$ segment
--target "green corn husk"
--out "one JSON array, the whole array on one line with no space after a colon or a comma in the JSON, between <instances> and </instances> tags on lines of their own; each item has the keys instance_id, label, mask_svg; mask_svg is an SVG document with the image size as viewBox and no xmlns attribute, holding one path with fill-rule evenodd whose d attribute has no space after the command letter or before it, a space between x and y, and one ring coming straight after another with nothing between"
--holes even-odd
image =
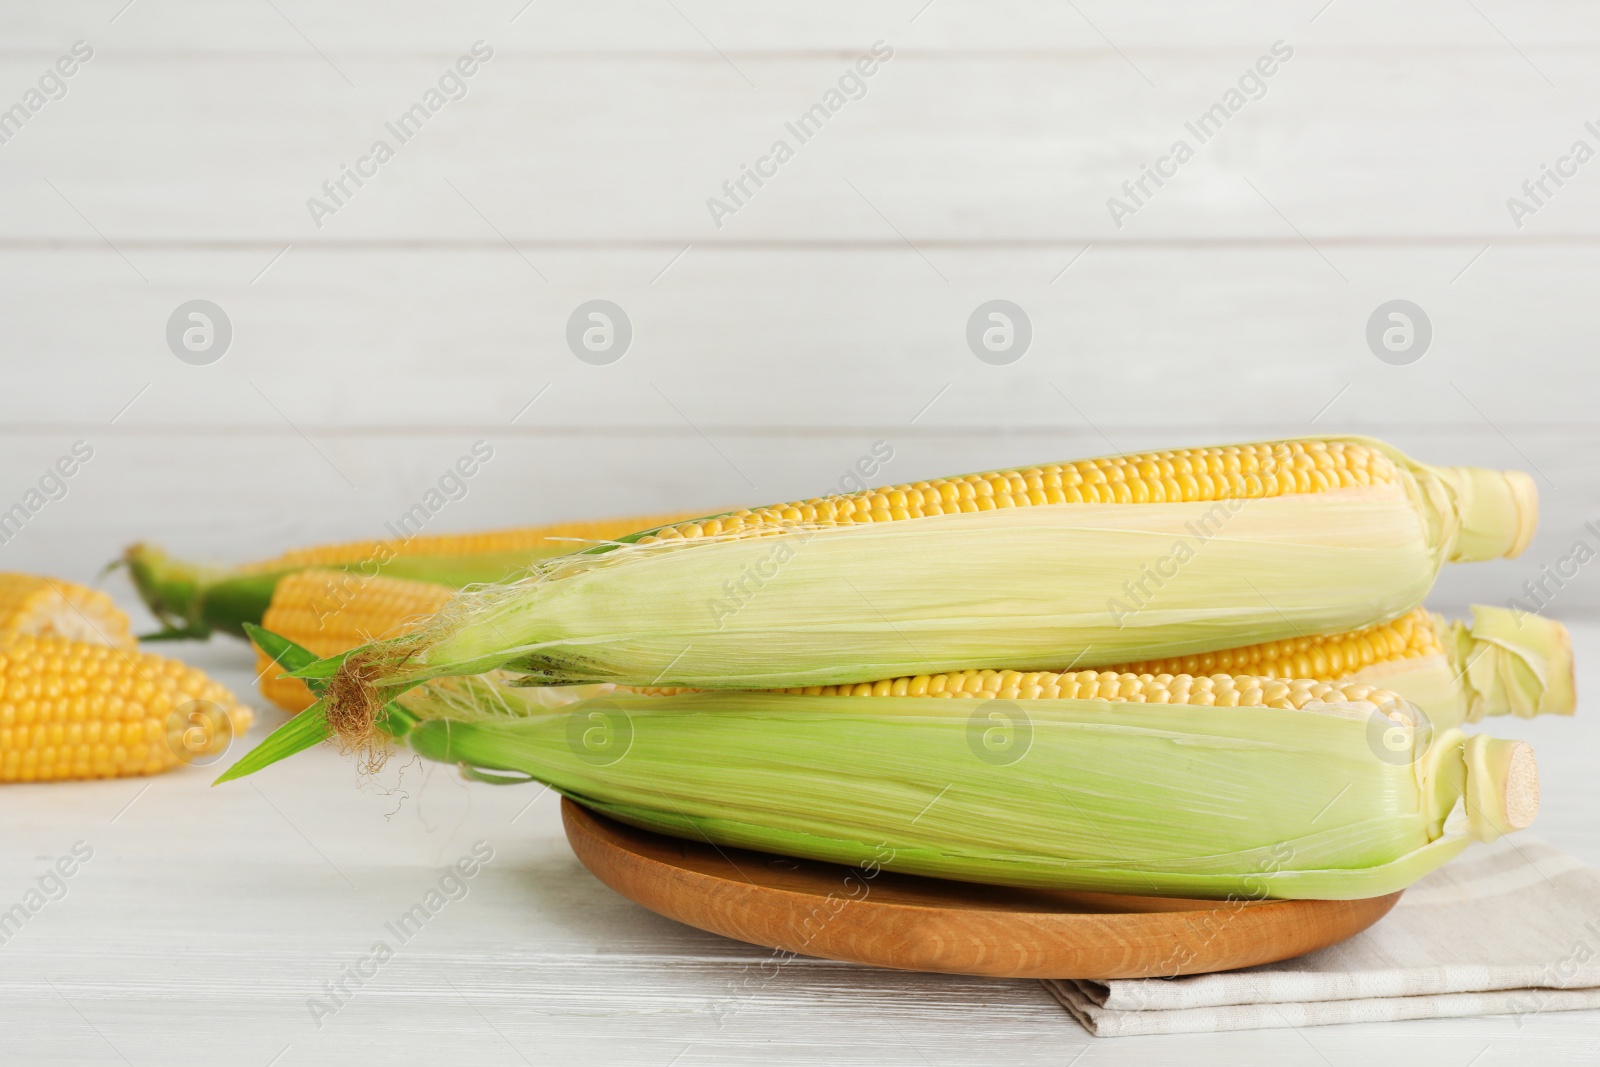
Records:
<instances>
[{"instance_id":1,"label":"green corn husk","mask_svg":"<svg viewBox=\"0 0 1600 1067\"><path fill-rule=\"evenodd\" d=\"M711 688L775 688L828 684L1000 664L1020 670L1060 668L1086 655L1103 662L1191 653L1293 636L1353 629L1395 617L1420 603L1444 561L1491 558L1520 551L1531 535L1535 505L1531 480L1517 472L1427 467L1378 442L1360 441L1392 459L1398 481L1297 495L1189 503L1053 504L840 526L792 525L761 536L733 535L612 546L547 562L522 582L462 594L426 629L397 641L376 643L350 654L337 704L364 703L367 717L391 695L429 678L510 669L534 684L617 682ZM329 677L347 661L343 655L317 664L301 676Z\"/></svg>"},{"instance_id":2,"label":"green corn husk","mask_svg":"<svg viewBox=\"0 0 1600 1067\"><path fill-rule=\"evenodd\" d=\"M205 639L215 630L244 637L247 625L260 625L281 579L311 569L342 571L357 577L383 576L423 581L458 588L476 584L508 581L526 574L534 563L573 552L575 540L602 541L636 530L641 524L680 521L691 516L682 514L582 521L454 535L404 533L392 528L393 540L359 541L293 550L276 558L233 567L208 566L173 558L156 546L134 543L108 569L125 567L140 597L164 628L142 639Z\"/></svg>"},{"instance_id":3,"label":"green corn husk","mask_svg":"<svg viewBox=\"0 0 1600 1067\"><path fill-rule=\"evenodd\" d=\"M539 780L581 803L635 826L692 839L853 865L871 861L907 873L1003 885L1202 897L1352 898L1387 894L1409 885L1477 839L1487 841L1531 824L1539 803L1536 766L1527 744L1428 728L1412 705L1356 683L1270 682L1246 676L1199 679L1080 672L1059 682L1116 699L863 697L727 692L650 696L617 691L556 708L545 691L509 686L495 675L445 679L412 690L387 705L376 726L426 758L459 765L467 776L496 783ZM329 707L320 701L281 727L217 780L241 778L330 736ZM252 626L256 644L289 669L313 661L307 650Z\"/></svg>"},{"instance_id":4,"label":"green corn husk","mask_svg":"<svg viewBox=\"0 0 1600 1067\"><path fill-rule=\"evenodd\" d=\"M1461 663L1468 694L1466 720L1475 722L1508 709L1510 713L1523 718L1544 714L1572 715L1576 708L1575 668L1570 635L1565 626L1551 619L1512 610L1474 605L1472 623L1453 622L1441 632L1453 661Z\"/></svg>"},{"instance_id":5,"label":"green corn husk","mask_svg":"<svg viewBox=\"0 0 1600 1067\"><path fill-rule=\"evenodd\" d=\"M1458 853L1473 838L1488 840L1530 822L1537 788L1528 746L1450 730L1434 737L1395 724L1367 703L1311 704L1304 709L1210 707L1082 700L987 701L908 697L863 698L742 693L599 697L554 712L514 689L477 677L430 684L404 696L403 743L428 758L486 772L527 774L585 805L633 826L696 840L852 865L891 853L890 870L988 884L1199 897L1355 898L1382 895L1405 887Z\"/></svg>"},{"instance_id":6,"label":"green corn husk","mask_svg":"<svg viewBox=\"0 0 1600 1067\"><path fill-rule=\"evenodd\" d=\"M277 568L232 568L208 567L171 558L154 545L136 544L129 547L117 565L126 567L141 599L164 626L161 631L141 637L146 640L206 639L216 631L244 637L244 623L260 625L280 580L313 567L307 564ZM323 565L318 569L343 571L358 577L384 576L432 582L456 588L511 579L528 571L536 562L569 553L570 547L564 544L544 549L459 556L412 556L381 560L373 558Z\"/></svg>"},{"instance_id":7,"label":"green corn husk","mask_svg":"<svg viewBox=\"0 0 1600 1067\"><path fill-rule=\"evenodd\" d=\"M1436 730L1506 714L1526 718L1544 714L1569 715L1576 713L1575 665L1569 633L1564 625L1538 616L1490 606L1473 605L1471 622L1432 617L1443 651L1429 655L1377 663L1344 676L1350 680L1364 682L1394 692L1424 711Z\"/></svg>"},{"instance_id":8,"label":"green corn husk","mask_svg":"<svg viewBox=\"0 0 1600 1067\"><path fill-rule=\"evenodd\" d=\"M1314 639L1301 638L1209 654L1120 664L1084 664L1080 667L1138 674L1247 674L1282 678L1299 676L1365 683L1393 693L1422 710L1436 731L1493 716L1574 715L1576 708L1575 667L1570 635L1563 624L1524 612L1473 604L1469 621L1451 620L1422 608L1381 626Z\"/></svg>"}]
</instances>

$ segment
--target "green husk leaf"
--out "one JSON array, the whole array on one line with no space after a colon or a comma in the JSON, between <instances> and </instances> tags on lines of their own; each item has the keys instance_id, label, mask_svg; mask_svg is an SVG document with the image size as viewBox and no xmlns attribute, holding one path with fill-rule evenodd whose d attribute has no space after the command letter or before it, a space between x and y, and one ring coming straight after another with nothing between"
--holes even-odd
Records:
<instances>
[{"instance_id":1,"label":"green husk leaf","mask_svg":"<svg viewBox=\"0 0 1600 1067\"><path fill-rule=\"evenodd\" d=\"M243 626L246 635L253 644L287 672L301 669L319 661L319 657L291 640L247 621ZM325 680L319 678L308 684L314 693L320 694L325 685Z\"/></svg>"},{"instance_id":2,"label":"green husk leaf","mask_svg":"<svg viewBox=\"0 0 1600 1067\"><path fill-rule=\"evenodd\" d=\"M603 557L569 557L532 579L461 596L386 664L387 649L374 647L379 683L507 668L541 682L624 682L712 688L768 688L821 685L1001 664L1020 670L1056 669L1086 653L1107 661L1184 654L1299 635L1358 628L1411 610L1433 583L1439 565L1402 490L1393 488L1315 500L1308 495L1245 501L1232 515L1220 504L1060 505L934 516L875 526L794 529L771 537L721 537L620 547ZM1129 598L1124 585L1145 580L1147 596ZM1155 567L1167 574L1159 589L1143 576Z\"/></svg>"},{"instance_id":3,"label":"green husk leaf","mask_svg":"<svg viewBox=\"0 0 1600 1067\"><path fill-rule=\"evenodd\" d=\"M275 763L294 755L330 738L333 734L327 723L325 701L319 700L310 707L292 717L216 779L212 784L217 785L253 774Z\"/></svg>"},{"instance_id":4,"label":"green husk leaf","mask_svg":"<svg viewBox=\"0 0 1600 1067\"><path fill-rule=\"evenodd\" d=\"M121 558L107 565L105 573L125 567L143 602L164 626L145 640L204 640L216 631L247 637L246 625L260 625L280 579L310 568L370 576L379 574L459 588L471 585L514 580L540 561L577 550L577 545L558 544L519 551L454 555L397 556L319 565L300 565L270 570L212 567L174 559L156 546L142 543L130 545Z\"/></svg>"},{"instance_id":5,"label":"green husk leaf","mask_svg":"<svg viewBox=\"0 0 1600 1067\"><path fill-rule=\"evenodd\" d=\"M348 657L357 650L352 649L321 658L313 657L312 661L286 672L286 676L304 680L327 679L336 675Z\"/></svg>"},{"instance_id":6,"label":"green husk leaf","mask_svg":"<svg viewBox=\"0 0 1600 1067\"><path fill-rule=\"evenodd\" d=\"M310 707L292 717L214 781L215 785L247 776L334 737L334 732L328 724L325 701L320 699ZM406 737L418 720L416 716L398 704L392 702L384 706L384 713L376 719L375 725L391 737L398 740Z\"/></svg>"},{"instance_id":7,"label":"green husk leaf","mask_svg":"<svg viewBox=\"0 0 1600 1067\"><path fill-rule=\"evenodd\" d=\"M299 713L281 726L214 781L213 785L247 776L333 737L334 732L329 724L325 700L319 699L310 707ZM250 623L245 623L244 628L251 641L281 667L300 669L319 662L316 655L289 639ZM394 738L403 738L416 722L416 715L397 704L388 703L374 724ZM329 683L326 676L309 680L308 687L319 696Z\"/></svg>"},{"instance_id":8,"label":"green husk leaf","mask_svg":"<svg viewBox=\"0 0 1600 1067\"><path fill-rule=\"evenodd\" d=\"M301 712L282 725L214 781L213 785L247 776L332 737L332 731L327 722L325 702L319 699L310 707ZM316 655L289 639L251 623L244 623L244 629L249 639L279 666L288 669L303 667L318 660ZM319 697L327 682L319 681L310 686Z\"/></svg>"},{"instance_id":9,"label":"green husk leaf","mask_svg":"<svg viewBox=\"0 0 1600 1067\"><path fill-rule=\"evenodd\" d=\"M1203 707L1054 699L989 701L907 697L815 697L768 693L696 693L665 697L610 694L554 710L485 679L455 679L414 690L407 704L422 717L406 742L422 756L498 779L522 773L628 824L680 837L855 866L875 864L906 873L992 884L1159 895L1345 899L1394 893L1458 853L1474 836L1460 815L1464 789L1503 789L1468 767L1459 730L1419 739L1408 759L1374 750L1370 704L1317 704L1304 709Z\"/></svg>"},{"instance_id":10,"label":"green husk leaf","mask_svg":"<svg viewBox=\"0 0 1600 1067\"><path fill-rule=\"evenodd\" d=\"M1524 718L1542 714L1573 714L1577 705L1571 636L1561 623L1526 612L1474 605L1472 624L1454 623L1445 634L1447 646L1457 651L1462 673L1473 694L1468 719L1475 722L1487 714L1510 713Z\"/></svg>"}]
</instances>

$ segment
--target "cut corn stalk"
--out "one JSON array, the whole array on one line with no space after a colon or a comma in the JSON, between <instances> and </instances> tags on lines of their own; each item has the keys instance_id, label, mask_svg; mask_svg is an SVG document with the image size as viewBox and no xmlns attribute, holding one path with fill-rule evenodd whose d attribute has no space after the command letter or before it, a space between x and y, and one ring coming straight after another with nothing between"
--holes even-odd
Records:
<instances>
[{"instance_id":1,"label":"cut corn stalk","mask_svg":"<svg viewBox=\"0 0 1600 1067\"><path fill-rule=\"evenodd\" d=\"M1420 608L1387 623L1332 636L1299 637L1206 653L1105 666L1100 669L1147 675L1244 673L1271 678L1297 677L1365 682L1394 692L1421 709L1438 729L1497 715L1573 714L1576 706L1574 666L1569 631L1558 622L1506 609L1474 605L1471 622L1452 621Z\"/></svg>"},{"instance_id":2,"label":"cut corn stalk","mask_svg":"<svg viewBox=\"0 0 1600 1067\"><path fill-rule=\"evenodd\" d=\"M675 524L542 564L519 583L462 594L424 630L313 665L305 677L341 677L329 696L338 723L367 724L392 695L429 678L510 669L534 684L617 682L716 688L770 688L844 683L1005 663L1020 670L1048 669L1089 656L1105 661L1188 654L1312 633L1335 633L1396 618L1420 604L1442 564L1519 553L1532 536L1537 505L1531 480L1519 472L1423 466L1382 443L1364 439L1311 439L1254 445L1148 453L924 482Z\"/></svg>"},{"instance_id":3,"label":"cut corn stalk","mask_svg":"<svg viewBox=\"0 0 1600 1067\"><path fill-rule=\"evenodd\" d=\"M0 782L27 782L155 774L185 763L206 761L224 754L232 738L249 727L253 715L226 688L179 661L87 642L47 636L16 638L0 648Z\"/></svg>"},{"instance_id":4,"label":"cut corn stalk","mask_svg":"<svg viewBox=\"0 0 1600 1067\"><path fill-rule=\"evenodd\" d=\"M967 702L916 695L869 698L741 692L604 696L552 711L520 690L480 676L436 681L402 695L383 727L415 751L489 781L536 779L591 808L635 826L696 840L852 865L874 861L899 872L993 884L1198 897L1354 898L1386 894L1407 886L1467 846L1529 825L1539 805L1536 766L1526 743L1416 728L1415 710L1389 693L1360 684L1218 676L1152 679L1089 671L1042 677L1011 699ZM295 749L281 746L273 756L250 755L224 777L248 773Z\"/></svg>"},{"instance_id":5,"label":"cut corn stalk","mask_svg":"<svg viewBox=\"0 0 1600 1067\"><path fill-rule=\"evenodd\" d=\"M25 636L57 636L131 650L135 644L127 617L105 593L64 580L12 572L0 572L0 648Z\"/></svg>"},{"instance_id":6,"label":"cut corn stalk","mask_svg":"<svg viewBox=\"0 0 1600 1067\"><path fill-rule=\"evenodd\" d=\"M573 551L584 541L605 541L663 521L677 521L688 515L602 520L454 535L418 535L406 539L355 541L293 550L275 558L232 568L206 567L172 559L157 547L141 543L128 547L118 565L126 567L143 601L166 628L152 638L205 638L215 629L244 637L244 623L260 624L280 579L310 568L336 569L357 577L386 576L433 582L453 588L476 583L504 581L525 572L537 561Z\"/></svg>"}]
</instances>

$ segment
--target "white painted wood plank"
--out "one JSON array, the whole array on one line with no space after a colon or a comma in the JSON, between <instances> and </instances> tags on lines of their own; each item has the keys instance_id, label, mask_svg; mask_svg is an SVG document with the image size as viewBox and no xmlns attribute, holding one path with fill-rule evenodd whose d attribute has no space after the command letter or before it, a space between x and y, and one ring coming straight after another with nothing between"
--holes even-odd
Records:
<instances>
[{"instance_id":1,"label":"white painted wood plank","mask_svg":"<svg viewBox=\"0 0 1600 1067\"><path fill-rule=\"evenodd\" d=\"M545 281L513 250L327 251L301 247L215 254L127 251L132 266L110 249L0 253L9 389L0 392L0 420L13 424L106 423L140 394L118 425L304 427L505 424L548 384L551 393L521 419L539 425L693 427L908 425L950 426L1104 427L1210 427L1230 438L1270 425L1364 425L1477 427L1515 439L1529 426L1591 425L1600 371L1590 357L1600 313L1591 296L1600 273L1600 248L1416 247L1295 245L1268 248L1090 249L1013 249L746 250L529 251ZM199 296L220 303L233 322L234 343L219 363L198 367L180 362L166 346L165 323L179 304ZM1034 342L1020 362L999 367L979 362L965 342L966 322L979 303L999 296L1017 302L1032 319ZM1401 296L1423 306L1436 336L1421 362L1400 368L1381 363L1366 346L1366 322L1380 303ZM612 366L582 364L566 346L566 321L581 303L600 296L622 305L633 323L633 346Z\"/></svg>"},{"instance_id":2,"label":"white painted wood plank","mask_svg":"<svg viewBox=\"0 0 1600 1067\"><path fill-rule=\"evenodd\" d=\"M1216 135L1204 142L1184 126L1218 103L1280 35L1269 32L1248 47L1222 52L1163 52L1146 60L1156 84L1150 87L1116 54L897 54L808 141L785 128L833 88L851 62L845 55L755 55L739 63L755 89L725 64L678 58L500 53L466 83L468 90L405 142L385 128L432 88L449 58L367 55L343 61L360 88L345 85L314 52L252 63L219 53L140 56L105 47L73 77L67 97L46 105L3 147L1 236L8 242L255 242L269 245L377 241L651 242L675 249L685 243L971 241L1157 241L1249 238L1275 241L1465 237L1486 241L1595 237L1600 181L1581 170L1519 229L1505 202L1581 138L1600 144L1585 128L1600 79L1597 47L1567 48L1543 58L1557 92L1509 48L1328 50L1305 44ZM1123 192L1182 139L1196 152L1163 187ZM382 139L395 157L334 195L322 187L368 156ZM43 68L35 58L0 61L0 81L19 97ZM760 162L772 180L731 195L721 187ZM783 166L761 162L781 139L795 152ZM1112 218L1113 195L1139 211ZM712 197L738 211L712 217ZM337 212L312 216L312 197Z\"/></svg>"},{"instance_id":3,"label":"white painted wood plank","mask_svg":"<svg viewBox=\"0 0 1600 1067\"><path fill-rule=\"evenodd\" d=\"M177 0L140 0L124 12L122 3L72 0L46 5L15 5L0 13L0 40L8 51L48 52L64 38L96 35L125 50L233 50L300 55L316 47L333 57L374 52L439 52L441 40L498 34L522 46L558 52L588 51L671 52L723 61L714 54L854 48L864 39L899 34L918 47L955 50L1063 48L1129 52L1252 45L1265 33L1296 32L1325 44L1366 45L1375 42L1506 46L1495 27L1524 50L1600 41L1592 9L1580 0L1543 0L1530 4L1481 3L1483 15L1447 0L1395 5L1369 0L1343 0L1327 11L1322 3L1286 5L1268 0L1221 0L1201 6L1173 0L1134 3L1088 0L1071 5L1015 0L897 0L864 4L838 0L801 5L749 5L730 0L688 0L673 7L636 0L538 0L477 0L453 4L354 2L323 6L295 0L234 8L190 5Z\"/></svg>"},{"instance_id":4,"label":"white painted wood plank","mask_svg":"<svg viewBox=\"0 0 1600 1067\"><path fill-rule=\"evenodd\" d=\"M772 973L763 951L660 919L618 897L582 870L563 843L553 799L534 788L464 784L446 768L397 763L364 785L336 753L317 749L241 783L208 789L211 770L190 769L150 780L4 787L8 848L0 859L0 903L19 900L48 864L83 840L95 854L0 952L0 1014L9 1059L21 1063L291 1064L581 1061L647 1065L767 1062L772 1064L998 1062L1059 1065L1080 1054L1107 1065L1183 1061L1200 1065L1467 1062L1486 1047L1512 1048L1528 1062L1583 1062L1600 1013L1549 1013L1518 1022L1508 1017L1103 1041L1091 1040L1033 983L926 976L798 959ZM1544 800L1537 833L1591 863L1600 862L1595 719L1493 723L1496 734L1529 737L1539 749ZM476 840L492 845L494 858L404 945L384 925L421 898ZM307 1004L383 937L396 954L318 1029ZM249 686L250 659L241 644L168 646L242 691ZM1600 686L1600 626L1578 629L1580 687ZM271 712L235 749L258 740L279 718Z\"/></svg>"}]
</instances>

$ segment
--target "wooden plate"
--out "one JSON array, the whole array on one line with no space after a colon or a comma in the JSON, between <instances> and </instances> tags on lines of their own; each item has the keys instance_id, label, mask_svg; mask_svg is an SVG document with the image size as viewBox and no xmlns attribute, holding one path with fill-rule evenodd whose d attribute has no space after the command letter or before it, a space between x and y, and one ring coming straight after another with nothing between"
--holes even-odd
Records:
<instances>
[{"instance_id":1,"label":"wooden plate","mask_svg":"<svg viewBox=\"0 0 1600 1067\"><path fill-rule=\"evenodd\" d=\"M1133 978L1228 970L1281 960L1331 945L1370 927L1391 909L1401 894L1363 900L1226 902L990 887L879 871L868 879L861 870L678 839L630 827L563 799L563 823L574 852L592 873L623 896L674 920L746 942L803 955L901 969L1001 977L1062 978Z\"/></svg>"}]
</instances>

